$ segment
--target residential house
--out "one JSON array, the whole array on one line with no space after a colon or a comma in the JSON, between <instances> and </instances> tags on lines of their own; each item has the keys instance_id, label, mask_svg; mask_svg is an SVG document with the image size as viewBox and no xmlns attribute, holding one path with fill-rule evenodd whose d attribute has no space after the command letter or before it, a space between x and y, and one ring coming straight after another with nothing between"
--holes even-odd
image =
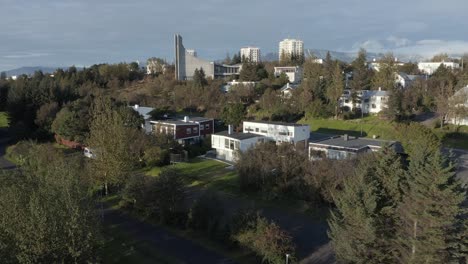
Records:
<instances>
[{"instance_id":1,"label":"residential house","mask_svg":"<svg viewBox=\"0 0 468 264\"><path fill-rule=\"evenodd\" d=\"M424 79L427 77L424 75L409 75L405 73L401 72L400 72L396 74L395 75L395 83L398 87L402 88L406 88L410 87L412 83L418 79Z\"/></svg>"},{"instance_id":2,"label":"residential house","mask_svg":"<svg viewBox=\"0 0 468 264\"><path fill-rule=\"evenodd\" d=\"M447 122L451 124L458 125L463 125L467 126L468 124L468 86L467 86L463 88L462 88L455 93L449 100L450 104L454 106L451 113L449 115Z\"/></svg>"},{"instance_id":3,"label":"residential house","mask_svg":"<svg viewBox=\"0 0 468 264\"><path fill-rule=\"evenodd\" d=\"M274 67L274 76L278 78L282 73L286 74L288 78L290 83L296 84L301 82L303 75L303 71L302 67L298 66L284 66L280 67Z\"/></svg>"},{"instance_id":4,"label":"residential house","mask_svg":"<svg viewBox=\"0 0 468 264\"><path fill-rule=\"evenodd\" d=\"M150 112L154 110L154 108L148 107L144 107L140 106L137 104L133 105L135 106L130 106L133 110L137 112L142 116L144 120L144 124L141 125L141 126L145 131L147 134L151 133L152 129L152 126L150 122L151 121L151 117Z\"/></svg>"},{"instance_id":5,"label":"residential house","mask_svg":"<svg viewBox=\"0 0 468 264\"><path fill-rule=\"evenodd\" d=\"M418 63L418 69L422 72L428 75L431 75L442 65L453 70L453 69L457 69L461 66L457 63L453 62L447 62L443 61L441 62L422 62Z\"/></svg>"},{"instance_id":6,"label":"residential house","mask_svg":"<svg viewBox=\"0 0 468 264\"><path fill-rule=\"evenodd\" d=\"M403 151L399 142L395 141L389 141L373 139L353 137L346 135L341 136L337 136L324 139L309 143L309 158L313 160L318 159L326 158L339 160L344 159L354 158L361 154L375 152L386 146L392 147L398 153L402 153Z\"/></svg>"},{"instance_id":7,"label":"residential house","mask_svg":"<svg viewBox=\"0 0 468 264\"><path fill-rule=\"evenodd\" d=\"M292 83L287 83L287 84L283 86L280 90L281 96L284 98L291 98L293 91L297 89L298 85L290 84Z\"/></svg>"},{"instance_id":8,"label":"residential house","mask_svg":"<svg viewBox=\"0 0 468 264\"><path fill-rule=\"evenodd\" d=\"M340 106L344 111L351 111L355 108L361 109L364 114L369 114L367 113L375 114L379 113L386 107L388 99L388 94L386 91L382 91L379 87L379 90L362 90L357 92L355 102L351 94L351 90L344 90L343 94L339 100Z\"/></svg>"},{"instance_id":9,"label":"residential house","mask_svg":"<svg viewBox=\"0 0 468 264\"><path fill-rule=\"evenodd\" d=\"M267 140L276 142L277 143L281 143L285 142L294 144L298 149L307 149L307 145L310 134L310 127L309 125L290 123L279 122L261 121L243 121L243 133L250 133L259 135L264 136Z\"/></svg>"},{"instance_id":10,"label":"residential house","mask_svg":"<svg viewBox=\"0 0 468 264\"><path fill-rule=\"evenodd\" d=\"M256 87L255 86L257 82L249 81L243 81L239 82L239 81L234 80L232 81L227 83L221 87L221 89L224 93L228 93L229 92L237 86L244 86L252 89Z\"/></svg>"},{"instance_id":11,"label":"residential house","mask_svg":"<svg viewBox=\"0 0 468 264\"><path fill-rule=\"evenodd\" d=\"M175 140L182 144L190 144L198 142L202 139L214 133L214 120L212 119L200 117L191 117L185 116L184 119L180 120L175 119L171 120L167 120L151 121L152 129L152 133L162 133L172 135Z\"/></svg>"},{"instance_id":12,"label":"residential house","mask_svg":"<svg viewBox=\"0 0 468 264\"><path fill-rule=\"evenodd\" d=\"M238 133L233 131L233 127L230 125L228 131L224 131L211 135L211 140L212 148L215 149L216 154L216 158L232 162L234 162L237 160L239 152L244 152L253 147L260 142L264 142L265 138L264 136L250 133Z\"/></svg>"}]
</instances>

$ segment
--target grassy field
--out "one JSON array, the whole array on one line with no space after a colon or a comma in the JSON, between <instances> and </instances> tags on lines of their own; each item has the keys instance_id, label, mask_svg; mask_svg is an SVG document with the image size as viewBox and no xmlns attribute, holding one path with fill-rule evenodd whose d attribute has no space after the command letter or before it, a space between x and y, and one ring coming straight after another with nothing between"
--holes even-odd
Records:
<instances>
[{"instance_id":1,"label":"grassy field","mask_svg":"<svg viewBox=\"0 0 468 264\"><path fill-rule=\"evenodd\" d=\"M341 135L346 134L354 136L361 136L361 128L363 137L371 137L374 135L381 139L396 140L399 138L396 127L396 123L384 120L381 120L375 116L371 116L361 119L346 120L324 119L301 119L298 123L310 124L312 132ZM468 149L468 127L464 126L458 127L447 125L443 129L437 128L431 130L442 140L443 146L464 149Z\"/></svg>"},{"instance_id":2,"label":"grassy field","mask_svg":"<svg viewBox=\"0 0 468 264\"><path fill-rule=\"evenodd\" d=\"M302 119L297 123L309 124L312 132L324 133L329 134L335 134L339 135L348 134L354 136L361 136L361 128L363 132L362 136L367 137L371 137L375 135L383 139L392 139L396 138L396 133L394 127L394 123L389 121L381 120L374 116L370 116L362 119L345 120L325 119Z\"/></svg>"},{"instance_id":3,"label":"grassy field","mask_svg":"<svg viewBox=\"0 0 468 264\"><path fill-rule=\"evenodd\" d=\"M5 112L0 112L0 128L4 128L9 126L8 117L7 113Z\"/></svg>"},{"instance_id":4,"label":"grassy field","mask_svg":"<svg viewBox=\"0 0 468 264\"><path fill-rule=\"evenodd\" d=\"M235 193L239 192L239 186L237 178L237 173L233 170L231 166L225 163L215 160L196 158L184 163L180 163L173 165L169 165L168 167L179 169L184 176L187 185L192 187L196 186L210 189L214 189L231 193ZM155 176L159 175L162 169L161 167L154 167L146 171L146 175Z\"/></svg>"}]
</instances>

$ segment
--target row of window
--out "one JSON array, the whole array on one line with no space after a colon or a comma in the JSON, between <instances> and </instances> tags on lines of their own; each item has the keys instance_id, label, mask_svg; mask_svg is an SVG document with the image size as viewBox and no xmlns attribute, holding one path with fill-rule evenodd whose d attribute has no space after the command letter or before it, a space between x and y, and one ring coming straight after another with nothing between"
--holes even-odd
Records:
<instances>
[{"instance_id":1,"label":"row of window","mask_svg":"<svg viewBox=\"0 0 468 264\"><path fill-rule=\"evenodd\" d=\"M192 134L192 129L193 129L193 133L198 133L198 129L197 127L193 127L193 128L187 128L186 130L186 134ZM200 131L201 131L205 129L209 129L210 127L210 125L208 124L204 124L206 125L200 125Z\"/></svg>"},{"instance_id":2,"label":"row of window","mask_svg":"<svg viewBox=\"0 0 468 264\"><path fill-rule=\"evenodd\" d=\"M260 130L259 128L255 128L255 130L252 128L248 127L245 129L247 132L251 132L255 131L257 133L262 133L267 134L267 130ZM293 132L279 132L279 135L292 136L293 136Z\"/></svg>"}]
</instances>

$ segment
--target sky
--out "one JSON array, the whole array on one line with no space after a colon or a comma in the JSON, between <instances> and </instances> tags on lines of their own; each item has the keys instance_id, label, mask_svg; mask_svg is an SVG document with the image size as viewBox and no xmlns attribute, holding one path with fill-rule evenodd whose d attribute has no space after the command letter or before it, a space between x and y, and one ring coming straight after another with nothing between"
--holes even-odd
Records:
<instances>
[{"instance_id":1,"label":"sky","mask_svg":"<svg viewBox=\"0 0 468 264\"><path fill-rule=\"evenodd\" d=\"M427 57L443 52L460 54L468 51L468 20L465 15L468 8L468 0L265 0L261 1L255 0L136 0L0 0L0 71L26 66L44 66L63 67L72 65L87 66L98 63L109 63L143 61L150 57L159 57L174 61L174 33L182 34L185 48L195 48L199 57L214 60L223 58L236 52L243 46L252 45L260 47L262 53L277 52L279 41L285 38L298 38L303 40L305 48L352 52L362 47L371 52L393 52L397 54L416 54Z\"/></svg>"}]
</instances>

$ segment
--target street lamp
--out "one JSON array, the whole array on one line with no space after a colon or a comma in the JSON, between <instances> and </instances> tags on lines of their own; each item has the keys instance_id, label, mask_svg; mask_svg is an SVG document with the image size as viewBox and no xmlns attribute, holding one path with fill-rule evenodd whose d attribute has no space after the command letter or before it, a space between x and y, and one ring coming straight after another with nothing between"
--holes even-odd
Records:
<instances>
[{"instance_id":1,"label":"street lamp","mask_svg":"<svg viewBox=\"0 0 468 264\"><path fill-rule=\"evenodd\" d=\"M290 254L286 254L285 257L286 255L286 264L290 263L289 262L289 260Z\"/></svg>"}]
</instances>

